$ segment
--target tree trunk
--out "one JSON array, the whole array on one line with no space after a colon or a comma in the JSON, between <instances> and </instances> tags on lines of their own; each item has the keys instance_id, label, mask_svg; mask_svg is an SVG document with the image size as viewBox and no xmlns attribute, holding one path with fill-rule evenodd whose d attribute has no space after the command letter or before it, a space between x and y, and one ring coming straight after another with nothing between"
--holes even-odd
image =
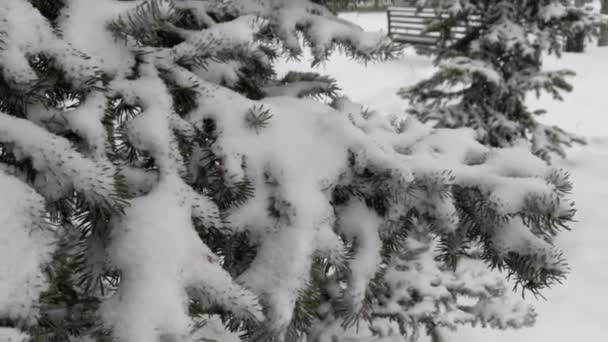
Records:
<instances>
[{"instance_id":1,"label":"tree trunk","mask_svg":"<svg viewBox=\"0 0 608 342\"><path fill-rule=\"evenodd\" d=\"M585 42L586 32L578 32L570 35L567 39L565 49L566 52L572 52L581 53L585 51ZM581 7L585 5L589 0L574 0L576 7Z\"/></svg>"},{"instance_id":2,"label":"tree trunk","mask_svg":"<svg viewBox=\"0 0 608 342\"><path fill-rule=\"evenodd\" d=\"M600 30L600 36L598 40L598 46L608 46L608 23L604 24L603 24ZM607 15L608 15L608 0L602 0L601 5L601 13Z\"/></svg>"},{"instance_id":3,"label":"tree trunk","mask_svg":"<svg viewBox=\"0 0 608 342\"><path fill-rule=\"evenodd\" d=\"M566 43L565 50L566 52L583 53L585 50L585 39L586 35L585 32L577 32L568 37Z\"/></svg>"}]
</instances>

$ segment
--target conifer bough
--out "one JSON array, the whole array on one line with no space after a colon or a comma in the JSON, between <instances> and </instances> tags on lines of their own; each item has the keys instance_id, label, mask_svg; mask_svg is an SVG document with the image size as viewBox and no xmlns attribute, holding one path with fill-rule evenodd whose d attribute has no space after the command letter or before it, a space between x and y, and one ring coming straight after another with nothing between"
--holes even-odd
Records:
<instances>
[{"instance_id":1,"label":"conifer bough","mask_svg":"<svg viewBox=\"0 0 608 342\"><path fill-rule=\"evenodd\" d=\"M293 72L278 78L272 64L281 55L301 56L303 46L310 49L316 64L336 50L362 61L390 58L398 49L381 34L367 33L310 1L222 1L14 0L0 2L0 269L0 339L55 341L181 342L188 341L341 341L356 324L365 326L356 338L361 341L412 338L426 332L438 341L446 329L469 323L501 328L519 328L534 323L534 310L511 292L505 274L524 291L536 293L564 278L568 267L552 240L574 217L568 174L551 168L530 154L526 142L505 149L483 147L470 129L431 129L412 118L390 117L363 108L340 96L335 81L323 75Z\"/></svg>"}]
</instances>

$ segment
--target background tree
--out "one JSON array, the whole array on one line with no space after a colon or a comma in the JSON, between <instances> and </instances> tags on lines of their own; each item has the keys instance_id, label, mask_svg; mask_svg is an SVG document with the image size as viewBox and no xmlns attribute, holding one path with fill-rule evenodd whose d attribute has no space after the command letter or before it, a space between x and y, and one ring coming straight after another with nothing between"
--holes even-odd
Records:
<instances>
[{"instance_id":1,"label":"background tree","mask_svg":"<svg viewBox=\"0 0 608 342\"><path fill-rule=\"evenodd\" d=\"M608 46L608 23L604 23L601 27L598 41L598 45L601 46ZM602 0L601 3L601 13L605 15L608 15L608 1L604 0Z\"/></svg>"},{"instance_id":2,"label":"background tree","mask_svg":"<svg viewBox=\"0 0 608 342\"><path fill-rule=\"evenodd\" d=\"M582 139L566 132L558 127L541 124L536 118L544 110L531 110L526 104L526 97L531 93L546 92L556 100L562 100L562 92L572 90L567 78L574 75L573 71L565 70L547 71L543 69L543 57L545 53L560 55L563 45L563 38L580 31L588 35L596 33L599 16L579 7L567 5L562 1L533 1L529 0L513 1L491 0L482 1L446 0L440 9L449 16L432 24L428 30L440 32L441 38L437 45L435 62L440 69L432 77L400 92L401 96L409 100L415 106L411 111L424 121L431 121L442 127L471 127L477 131L479 141L490 146L510 146L521 138L531 140L534 153L546 160L550 160L550 153L565 155L564 147L576 143L584 143ZM457 22L467 21L471 15L480 15L480 24L472 23L462 39L454 39L449 34L449 28Z\"/></svg>"},{"instance_id":3,"label":"background tree","mask_svg":"<svg viewBox=\"0 0 608 342\"><path fill-rule=\"evenodd\" d=\"M567 174L554 170L529 154L527 145L492 150L477 143L470 129L431 129L414 120L380 115L337 96L338 89L333 79L314 73L275 74L272 63L280 56L300 57L304 46L310 49L315 65L337 50L363 62L391 57L396 48L381 34L367 33L310 1L219 1L17 0L0 3L0 188L0 290L0 338L45 341L183 342L203 339L225 341L233 333L245 341L324 341L339 338L352 324L366 322L377 335L414 337L422 328L437 339L444 329L468 322L486 323L498 328L519 327L533 323L533 310L520 301L510 302L505 279L488 269L505 270L523 290L536 293L564 278L567 268L552 238L574 218ZM475 304L464 307L456 299L466 294ZM496 309L508 305L510 315Z\"/></svg>"},{"instance_id":4,"label":"background tree","mask_svg":"<svg viewBox=\"0 0 608 342\"><path fill-rule=\"evenodd\" d=\"M566 43L564 49L566 52L570 52L581 53L585 51L586 42L587 38L587 34L582 30L576 30L578 31L571 32L567 38ZM587 0L574 0L574 5L577 7L582 8L591 1Z\"/></svg>"}]
</instances>

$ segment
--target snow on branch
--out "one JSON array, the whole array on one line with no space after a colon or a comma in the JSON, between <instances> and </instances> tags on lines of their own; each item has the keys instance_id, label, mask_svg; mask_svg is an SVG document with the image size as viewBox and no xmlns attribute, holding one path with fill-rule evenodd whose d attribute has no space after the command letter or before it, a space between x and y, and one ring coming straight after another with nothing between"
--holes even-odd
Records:
<instances>
[{"instance_id":1,"label":"snow on branch","mask_svg":"<svg viewBox=\"0 0 608 342\"><path fill-rule=\"evenodd\" d=\"M152 192L132 201L124 216L117 223L109 252L113 263L123 271L119 292L107 302L102 310L104 317L115 328L115 336L125 341L139 341L156 338L158 327L163 327L164 334L179 336L190 329L191 322L184 304L187 300L187 290L191 291L203 307L218 303L244 318L261 320L263 316L257 298L250 292L235 283L228 273L221 268L218 257L197 237L191 218L194 213L199 217L211 217L211 222L219 220L216 206L212 203L192 194L188 186L175 176L167 176L160 181Z\"/></svg>"},{"instance_id":2,"label":"snow on branch","mask_svg":"<svg viewBox=\"0 0 608 342\"><path fill-rule=\"evenodd\" d=\"M33 189L17 178L4 172L0 168L0 186L3 194L0 198L0 220L1 224L0 235L0 256L3 260L0 272L0 317L4 320L12 321L18 324L33 324L38 313L37 303L40 295L49 285L43 274L43 268L49 261L54 248L53 243L55 239L48 223L44 199ZM8 262L17 259L18 263ZM16 333L14 339L19 338Z\"/></svg>"},{"instance_id":3,"label":"snow on branch","mask_svg":"<svg viewBox=\"0 0 608 342\"><path fill-rule=\"evenodd\" d=\"M339 90L335 80L334 80L329 77L320 75L316 73L311 73L289 72L282 79L278 81L276 85L270 86L264 89L269 96L288 96L300 98L311 96L309 97L319 98L326 97L332 99L336 98Z\"/></svg>"},{"instance_id":4,"label":"snow on branch","mask_svg":"<svg viewBox=\"0 0 608 342\"><path fill-rule=\"evenodd\" d=\"M30 121L10 116L4 113L0 113L0 142L11 147L12 151L18 159L31 158L34 166L40 173L39 177L43 177L47 180L45 186L40 189L48 198L58 198L74 190L83 193L90 202L103 204L107 209L120 210L125 204L120 195L123 185L115 167L108 163L101 163L87 158L73 149L67 139L56 136L37 126Z\"/></svg>"},{"instance_id":5,"label":"snow on branch","mask_svg":"<svg viewBox=\"0 0 608 342\"><path fill-rule=\"evenodd\" d=\"M206 11L220 17L227 16L236 17L242 17L249 15L264 18L271 35L279 40L292 55L300 55L302 51L298 32L302 33L305 40L310 46L316 62L324 61L337 45L344 49L351 56L365 60L384 58L395 54L398 50L383 33L367 33L357 26L334 16L331 12L324 7L307 0L271 1L249 0L251 1L228 1L210 4ZM197 11L200 13L200 6Z\"/></svg>"},{"instance_id":6,"label":"snow on branch","mask_svg":"<svg viewBox=\"0 0 608 342\"><path fill-rule=\"evenodd\" d=\"M63 313L59 329L25 311L18 314L33 320L32 337L44 338L64 333L133 342L188 340L205 335L205 318L225 321L226 329L258 340L294 342L325 327L343 327L388 316L401 322L407 337L417 326L432 329L478 322L502 328L526 326L534 320L530 308L520 302L508 302L503 278L487 270L487 264L510 275L526 290L537 292L561 279L568 271L553 241L560 229L567 227L575 212L568 199L569 178L529 154L527 142L502 149L482 146L471 129L434 129L415 120L386 116L336 96L337 86L330 78L311 73L290 73L278 80L272 66L281 46L299 54L302 43L310 45L317 62L339 47L363 60L381 58L392 51L385 36L367 33L309 1L113 1L96 2L66 1L61 15L51 20L24 0L0 4L9 14L5 49L1 51L2 83L11 97L0 94L0 99L20 99L0 112L0 169L14 172L19 178L0 173L0 183L17 195L16 202L1 196L0 215L23 246L35 246L43 239L25 237L23 228L39 221L36 213L51 207L58 234L66 241L50 259L32 247L23 254L34 261L27 270L34 280L38 265L49 267L49 298L68 298L84 312L76 322ZM504 73L492 73L477 59L455 61L450 67L455 73L502 86ZM42 306L41 318L70 310L72 303L57 302L57 312ZM471 295L475 303L465 307L456 300ZM31 292L20 302L27 303L40 292ZM92 34L100 39L82 39L83 31ZM43 90L30 86L43 80ZM32 54L49 63L28 59ZM331 107L317 99L332 100Z\"/></svg>"}]
</instances>

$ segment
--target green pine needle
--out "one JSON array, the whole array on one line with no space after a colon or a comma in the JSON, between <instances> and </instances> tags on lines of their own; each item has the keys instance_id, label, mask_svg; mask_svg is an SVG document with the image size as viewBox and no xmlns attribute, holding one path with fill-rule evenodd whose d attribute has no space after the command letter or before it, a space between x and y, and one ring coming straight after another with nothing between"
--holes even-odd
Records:
<instances>
[{"instance_id":1,"label":"green pine needle","mask_svg":"<svg viewBox=\"0 0 608 342\"><path fill-rule=\"evenodd\" d=\"M262 129L268 126L273 116L270 111L270 109L267 109L262 105L258 106L255 106L249 109L245 117L247 127L254 129L258 133Z\"/></svg>"}]
</instances>

